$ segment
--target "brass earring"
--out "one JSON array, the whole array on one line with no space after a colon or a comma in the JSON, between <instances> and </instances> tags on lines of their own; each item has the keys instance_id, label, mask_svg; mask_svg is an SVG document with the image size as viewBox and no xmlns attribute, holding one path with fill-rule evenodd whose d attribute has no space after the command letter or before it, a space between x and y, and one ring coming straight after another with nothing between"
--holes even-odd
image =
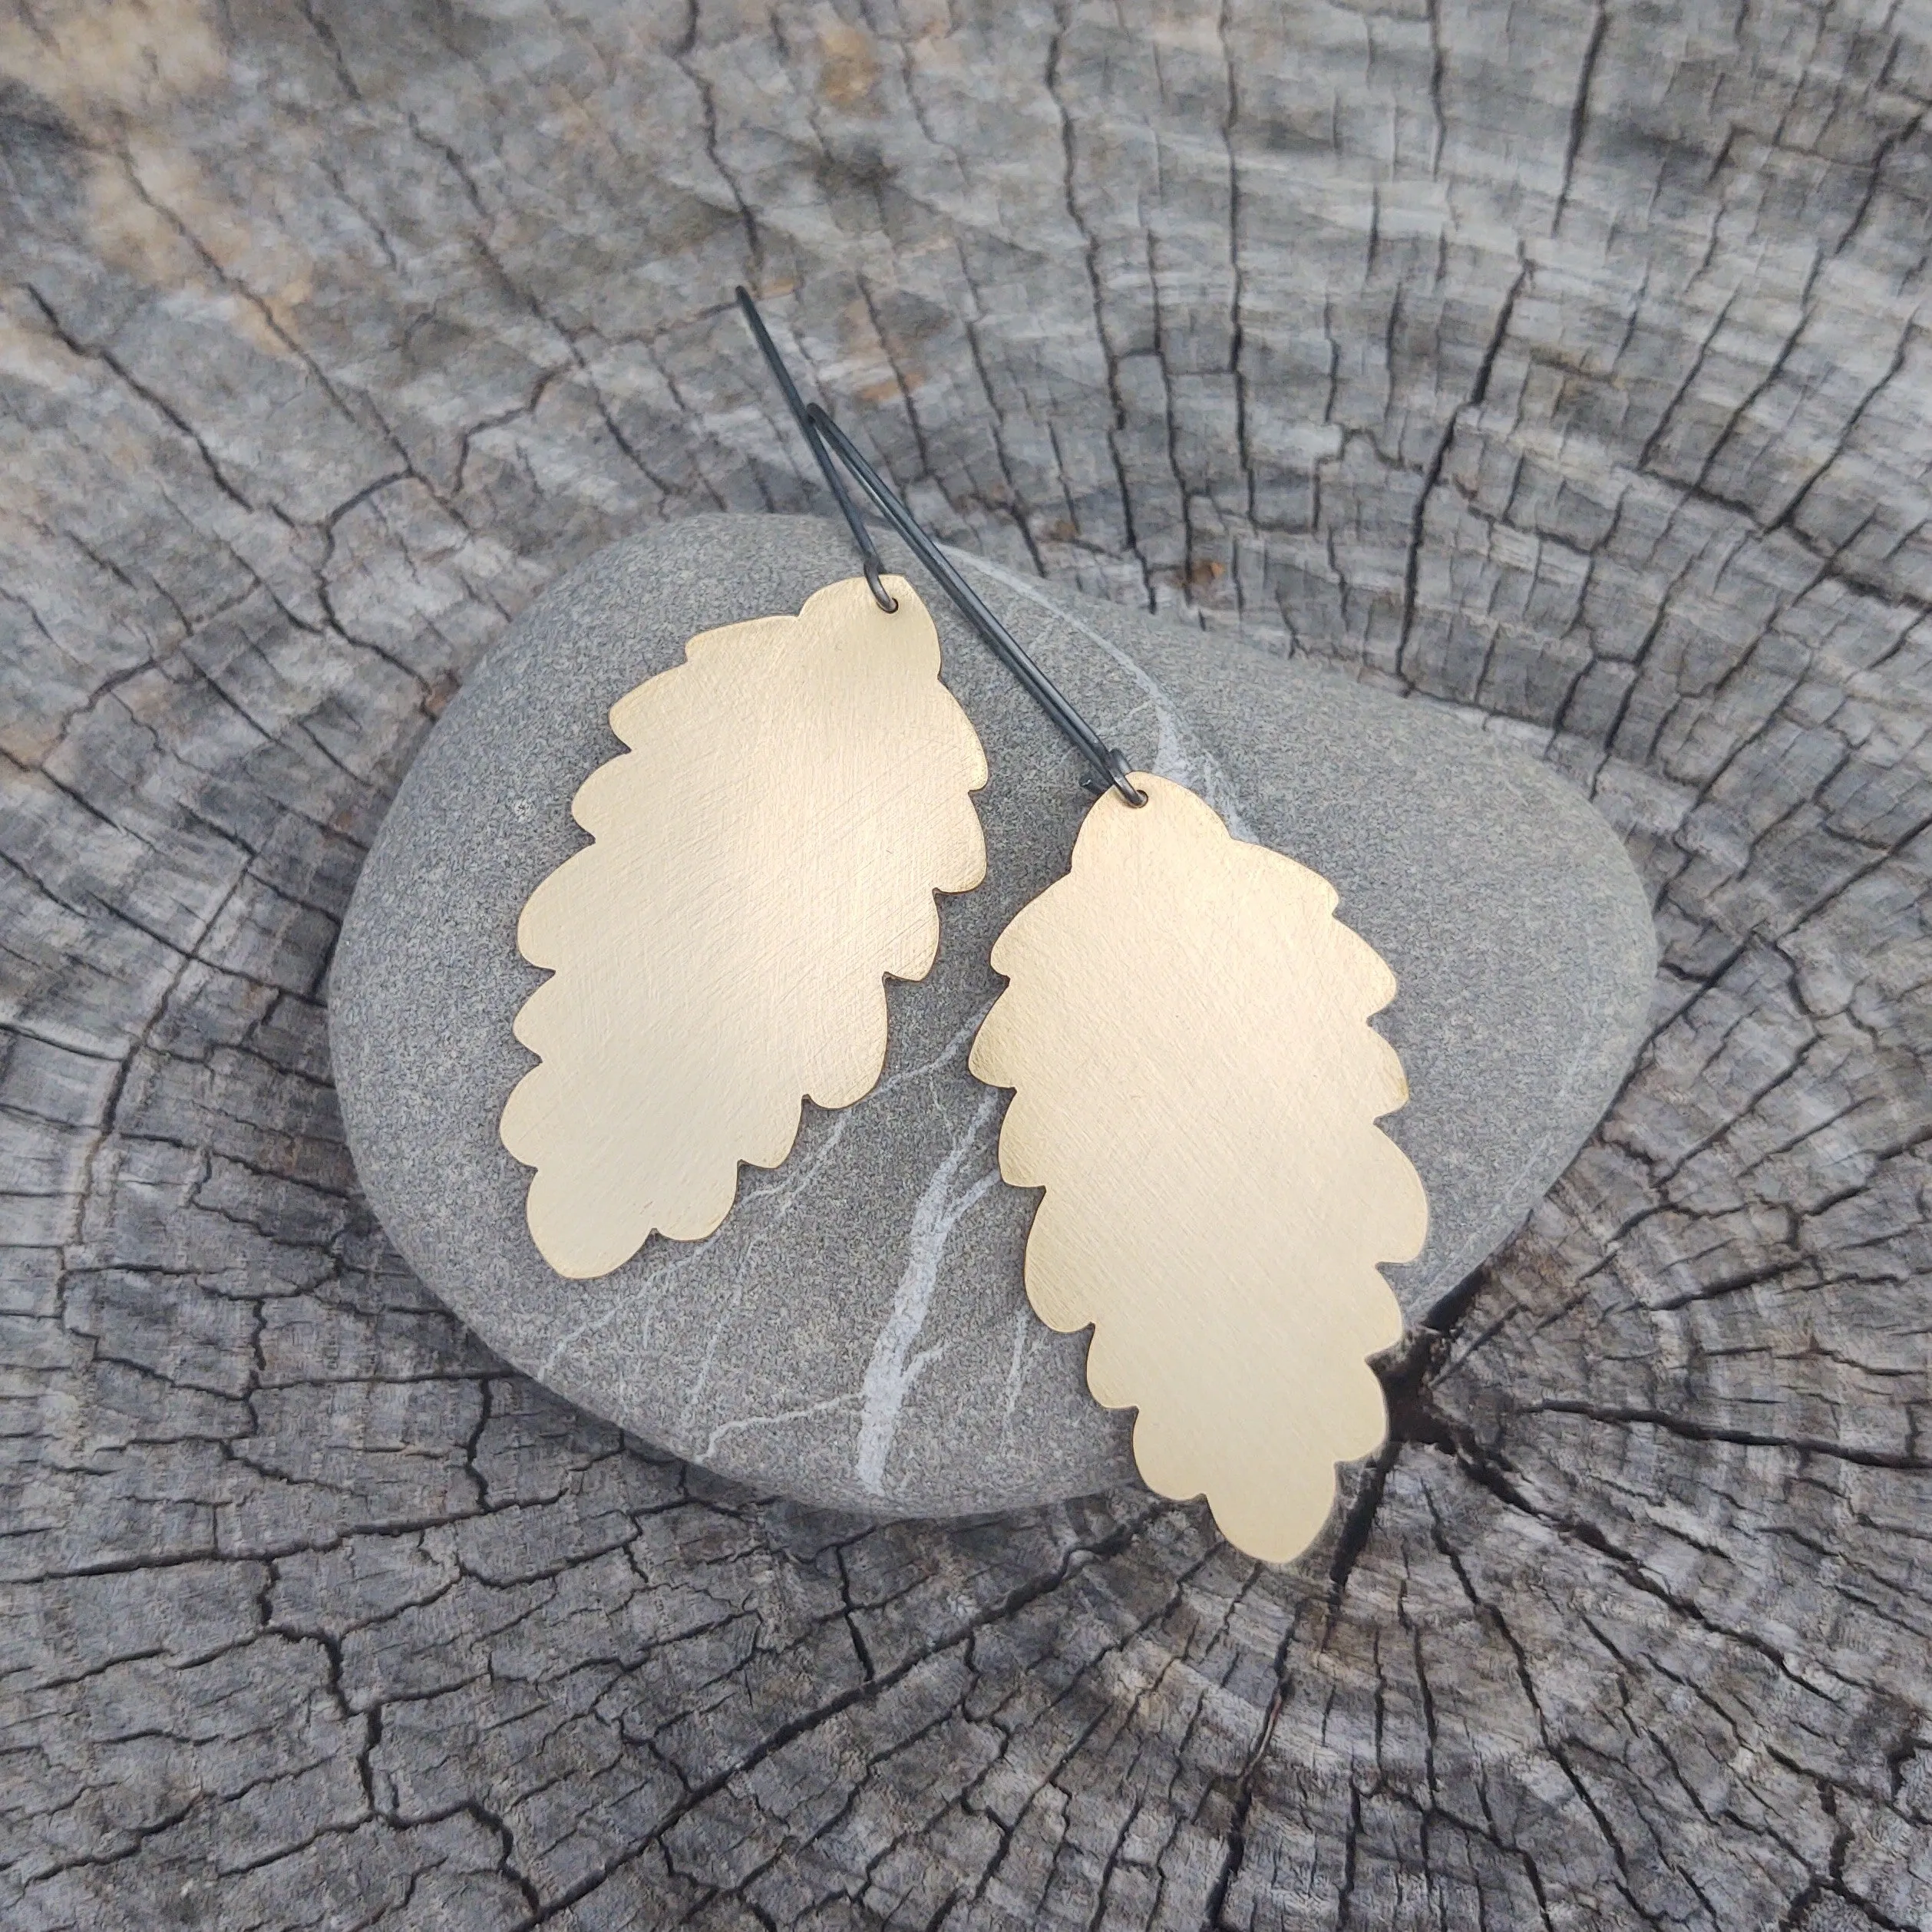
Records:
<instances>
[{"instance_id":1,"label":"brass earring","mask_svg":"<svg viewBox=\"0 0 1932 1932\"><path fill-rule=\"evenodd\" d=\"M1104 785L1081 827L1068 874L1022 909L995 943L990 963L1009 983L976 1035L970 1068L987 1085L1014 1089L999 1140L1001 1174L1012 1185L1045 1190L1028 1236L1024 1276L1031 1305L1056 1330L1093 1326L1087 1380L1103 1405L1137 1409L1134 1453L1148 1486L1176 1499L1204 1494L1224 1534L1250 1555L1285 1561L1316 1536L1333 1506L1336 1464L1370 1453L1386 1433L1385 1402L1367 1359L1400 1339L1402 1318L1379 1267L1414 1258L1426 1235L1427 1200L1413 1166L1375 1124L1408 1098L1399 1057L1368 1022L1395 996L1395 976L1369 945L1333 917L1339 894L1324 877L1279 853L1236 839L1208 804L1182 785L1128 769L1058 695L830 418L814 408L811 419L991 646L1021 673Z\"/></svg>"},{"instance_id":2,"label":"brass earring","mask_svg":"<svg viewBox=\"0 0 1932 1932\"><path fill-rule=\"evenodd\" d=\"M573 816L592 839L533 891L517 925L522 956L552 975L522 1005L514 1031L539 1061L510 1094L499 1128L506 1149L531 1169L526 1216L534 1245L556 1273L579 1280L608 1273L634 1255L652 1233L693 1241L715 1230L735 1200L739 1163L774 1167L794 1144L805 1096L829 1108L853 1105L877 1084L887 1047L884 976L919 980L931 969L940 933L934 893L966 892L984 877L985 844L971 796L988 777L984 751L969 719L940 681L940 642L930 616L904 579L883 576L877 548L846 494L755 310L740 291L746 314L860 544L865 573L816 592L798 614L766 616L703 632L687 642L685 660L619 698L609 721L627 751L593 772L573 799Z\"/></svg>"},{"instance_id":3,"label":"brass earring","mask_svg":"<svg viewBox=\"0 0 1932 1932\"><path fill-rule=\"evenodd\" d=\"M1278 853L1234 839L1211 807L1183 785L1137 774L1149 802L1136 813L1103 796L1082 825L1068 874L1022 909L995 943L991 963L1009 982L976 1035L969 1065L978 1078L1015 1091L1002 1129L999 1165L1009 1183L1045 1189L1028 1237L1025 1281L1035 1312L1062 1332L1094 1325L1087 1380L1103 1405L1136 1408L1134 1454L1149 1487L1175 1498L1205 1494L1222 1532L1247 1553L1273 1561L1293 1557L1317 1535L1333 1504L1336 1465L1372 1452L1386 1434L1384 1395L1366 1359L1400 1340L1402 1316L1378 1266L1414 1258L1427 1233L1426 1199L1415 1168L1374 1123L1408 1098L1396 1052L1367 1022L1395 993L1395 977L1369 944L1333 916L1338 895L1326 878Z\"/></svg>"}]
</instances>

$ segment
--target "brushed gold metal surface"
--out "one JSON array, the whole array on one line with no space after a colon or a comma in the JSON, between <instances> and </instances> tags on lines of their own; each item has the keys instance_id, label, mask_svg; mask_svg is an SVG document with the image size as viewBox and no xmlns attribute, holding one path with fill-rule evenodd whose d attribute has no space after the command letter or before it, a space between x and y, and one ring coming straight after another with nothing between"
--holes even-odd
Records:
<instances>
[{"instance_id":1,"label":"brushed gold metal surface","mask_svg":"<svg viewBox=\"0 0 1932 1932\"><path fill-rule=\"evenodd\" d=\"M1136 1408L1135 1460L1151 1488L1177 1499L1205 1494L1224 1534L1249 1554L1276 1562L1296 1556L1318 1533L1333 1504L1336 1462L1368 1454L1386 1433L1384 1398L1366 1358L1400 1339L1401 1313L1377 1266L1415 1257L1427 1230L1425 1192L1408 1159L1373 1124L1408 1098L1395 1051L1366 1023L1395 993L1395 976L1368 943L1333 917L1338 894L1320 875L1272 850L1234 839L1213 809L1183 786L1136 773L1150 802L1138 811L1112 793L1094 804L1078 836L1069 873L1019 911L996 943L991 963L1009 982L976 1035L970 1066L989 1085L1015 1088L1000 1136L1002 1174L1014 1186L1044 1187L1025 1249L1026 1290L1041 1319L1064 1333L1093 1324L1087 1380L1102 1405Z\"/></svg>"},{"instance_id":2,"label":"brushed gold metal surface","mask_svg":"<svg viewBox=\"0 0 1932 1932\"><path fill-rule=\"evenodd\" d=\"M510 1154L533 1169L526 1213L537 1248L557 1273L579 1280L609 1273L636 1252L653 1230L687 1241L714 1232L735 1200L740 1161L771 1168L791 1151L805 1095L827 1108L848 1106L871 1090L883 1065L888 1022L883 978L922 979L935 958L940 926L934 893L969 890L985 876L985 845L970 794L986 782L985 753L966 715L940 681L939 641L930 616L908 583L889 576L898 612L881 613L863 577L841 581L812 595L801 611L715 629L689 640L685 662L647 680L612 708L612 728L630 749L594 771L575 794L573 816L593 840L540 883L523 907L517 936L524 958L553 973L520 1008L515 1036L540 1059L509 1096L500 1130Z\"/></svg>"}]
</instances>

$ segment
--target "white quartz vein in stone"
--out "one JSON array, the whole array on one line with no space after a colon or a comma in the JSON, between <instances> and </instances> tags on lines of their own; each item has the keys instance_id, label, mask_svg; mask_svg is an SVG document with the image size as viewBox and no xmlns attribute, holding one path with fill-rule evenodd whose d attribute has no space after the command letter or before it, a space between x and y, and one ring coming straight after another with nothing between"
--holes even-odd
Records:
<instances>
[{"instance_id":1,"label":"white quartz vein in stone","mask_svg":"<svg viewBox=\"0 0 1932 1932\"><path fill-rule=\"evenodd\" d=\"M626 1339L626 1359L642 1359L648 1349L653 1325L667 1288L707 1256L710 1239L695 1244L665 1244L665 1259L634 1289L621 1283L611 1286L609 1305L566 1333L549 1349L536 1373L537 1380L549 1383L560 1361L583 1341L603 1331L621 1316L634 1313L640 1296L646 1297L642 1327ZM780 1204L769 1220L758 1224L738 1263L738 1284L741 1289L744 1271L770 1227L783 1220L798 1196L837 1146L846 1124L841 1115L825 1141L799 1172L741 1190L734 1211L744 1211L756 1202L777 1195ZM628 1378L620 1372L617 1388L620 1396L627 1392Z\"/></svg>"},{"instance_id":2,"label":"white quartz vein in stone","mask_svg":"<svg viewBox=\"0 0 1932 1932\"><path fill-rule=\"evenodd\" d=\"M859 1399L849 1392L798 1407L768 1415L738 1418L722 1423L711 1431L699 1461L708 1464L715 1456L721 1442L734 1435L751 1429L794 1422L855 1407Z\"/></svg>"},{"instance_id":3,"label":"white quartz vein in stone","mask_svg":"<svg viewBox=\"0 0 1932 1932\"><path fill-rule=\"evenodd\" d=\"M1002 1430L1002 1442L1009 1438L1017 1402L1032 1352L1029 1345L1043 1330L1029 1305L1023 1305L1016 1310L1012 1354L1005 1382Z\"/></svg>"},{"instance_id":4,"label":"white quartz vein in stone","mask_svg":"<svg viewBox=\"0 0 1932 1932\"><path fill-rule=\"evenodd\" d=\"M842 1139L851 1116L849 1110L840 1111L824 1142L794 1181L773 1183L759 1191L760 1194L780 1194L778 1205L755 1229L734 1272L733 1284L708 1339L706 1349L679 1418L680 1429L687 1428L705 1391L725 1336L741 1304L751 1265L768 1236L780 1226ZM913 1080L929 1077L963 1055L991 1002L981 1004L933 1058L882 1081L865 1099L882 1096Z\"/></svg>"},{"instance_id":5,"label":"white quartz vein in stone","mask_svg":"<svg viewBox=\"0 0 1932 1932\"><path fill-rule=\"evenodd\" d=\"M1046 612L1056 623L1094 645L1141 690L1155 716L1158 735L1151 770L1157 774L1195 790L1220 816L1234 837L1252 842L1257 839L1243 814L1236 791L1224 769L1186 726L1167 691L1128 652L1101 632L1058 606L1039 585L981 556L946 547L946 555L956 563L980 573Z\"/></svg>"},{"instance_id":6,"label":"white quartz vein in stone","mask_svg":"<svg viewBox=\"0 0 1932 1932\"><path fill-rule=\"evenodd\" d=\"M855 1475L860 1485L872 1495L883 1494L884 1471L907 1394L940 1351L935 1346L911 1353L927 1319L947 1240L963 1217L999 1182L996 1165L955 1191L956 1180L969 1155L979 1148L1002 1095L988 1088L969 1121L932 1173L915 1205L909 1232L907 1261L890 1314L876 1340L862 1385L863 1400L855 1456Z\"/></svg>"}]
</instances>

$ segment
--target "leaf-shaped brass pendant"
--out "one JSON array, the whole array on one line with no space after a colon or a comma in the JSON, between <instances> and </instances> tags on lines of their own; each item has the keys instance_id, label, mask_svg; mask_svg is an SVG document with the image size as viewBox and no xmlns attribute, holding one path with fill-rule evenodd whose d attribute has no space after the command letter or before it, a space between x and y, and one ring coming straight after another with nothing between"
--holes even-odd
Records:
<instances>
[{"instance_id":1,"label":"leaf-shaped brass pendant","mask_svg":"<svg viewBox=\"0 0 1932 1932\"><path fill-rule=\"evenodd\" d=\"M1312 1541L1333 1506L1336 1462L1369 1453L1385 1434L1384 1399L1365 1358L1400 1339L1402 1315L1377 1264L1413 1258L1427 1229L1424 1190L1409 1161L1373 1122L1407 1099L1397 1055L1366 1022L1395 995L1395 976L1370 946L1332 916L1338 895L1325 878L1277 853L1234 839L1213 809L1184 787L1137 774L1149 803L1137 810L1111 792L1094 804L1077 838L1070 872L1021 910L996 941L991 963L1010 981L976 1035L971 1069L989 1085L1016 1088L1000 1137L1001 1171L1012 1185L1044 1187L1025 1250L1026 1290L1041 1319L1064 1333L1093 1323L1087 1380L1102 1405L1138 1408L1134 1455L1149 1487L1172 1498L1205 1494L1223 1533L1250 1555L1285 1561Z\"/></svg>"},{"instance_id":2,"label":"leaf-shaped brass pendant","mask_svg":"<svg viewBox=\"0 0 1932 1932\"><path fill-rule=\"evenodd\" d=\"M689 1241L715 1231L735 1200L739 1162L774 1167L794 1145L804 1095L830 1108L854 1103L877 1083L887 1045L883 975L916 980L930 969L940 931L933 893L969 890L985 876L984 841L970 795L988 776L983 749L964 712L940 681L940 645L930 616L905 580L890 577L897 613L881 613L861 577L820 590L801 611L718 628L690 639L685 662L638 686L612 708L612 728L631 749L597 769L576 793L572 813L593 840L539 884L520 915L517 944L530 963L553 972L519 1011L515 1035L541 1060L511 1093L500 1128L507 1151L534 1169L526 1208L535 1245L557 1273L581 1279L609 1273L636 1252L654 1230Z\"/></svg>"}]
</instances>

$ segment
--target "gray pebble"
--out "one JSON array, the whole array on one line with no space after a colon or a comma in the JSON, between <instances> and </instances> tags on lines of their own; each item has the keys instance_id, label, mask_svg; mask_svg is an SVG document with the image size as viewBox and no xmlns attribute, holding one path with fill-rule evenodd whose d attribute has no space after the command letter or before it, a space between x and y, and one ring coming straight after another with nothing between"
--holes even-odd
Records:
<instances>
[{"instance_id":1,"label":"gray pebble","mask_svg":"<svg viewBox=\"0 0 1932 1932\"><path fill-rule=\"evenodd\" d=\"M1101 1410L1085 1390L1085 1336L1051 1333L1025 1304L1020 1267L1032 1197L997 1181L996 1146L1003 1100L967 1073L966 1046L999 984L986 963L993 938L1019 906L1062 874L1086 802L1075 755L907 556L887 553L919 586L940 627L946 678L986 745L987 883L943 904L941 951L926 981L890 986L891 1047L880 1088L839 1114L807 1107L795 1151L777 1171L744 1170L737 1207L705 1243L651 1242L613 1275L585 1283L556 1277L537 1255L523 1220L527 1176L497 1141L503 1102L532 1060L511 1037L511 1019L540 976L515 951L517 915L536 883L583 842L568 802L587 773L618 751L607 709L707 627L798 608L814 589L855 570L848 537L811 518L706 517L678 522L602 552L547 593L512 626L437 725L400 790L355 890L331 975L330 1049L361 1180L390 1236L416 1273L504 1357L573 1400L657 1445L763 1491L880 1514L965 1513L1029 1504L1132 1481L1129 1414ZM1132 764L1194 785L1236 829L1315 867L1339 887L1340 916L1389 960L1401 989L1379 1022L1402 1055L1412 1098L1385 1125L1424 1177L1432 1224L1423 1254L1388 1275L1412 1321L1427 1311L1515 1230L1597 1125L1627 1069L1643 1028L1656 957L1647 900L1616 837L1577 792L1459 718L1310 666L969 563L982 594Z\"/></svg>"}]
</instances>

